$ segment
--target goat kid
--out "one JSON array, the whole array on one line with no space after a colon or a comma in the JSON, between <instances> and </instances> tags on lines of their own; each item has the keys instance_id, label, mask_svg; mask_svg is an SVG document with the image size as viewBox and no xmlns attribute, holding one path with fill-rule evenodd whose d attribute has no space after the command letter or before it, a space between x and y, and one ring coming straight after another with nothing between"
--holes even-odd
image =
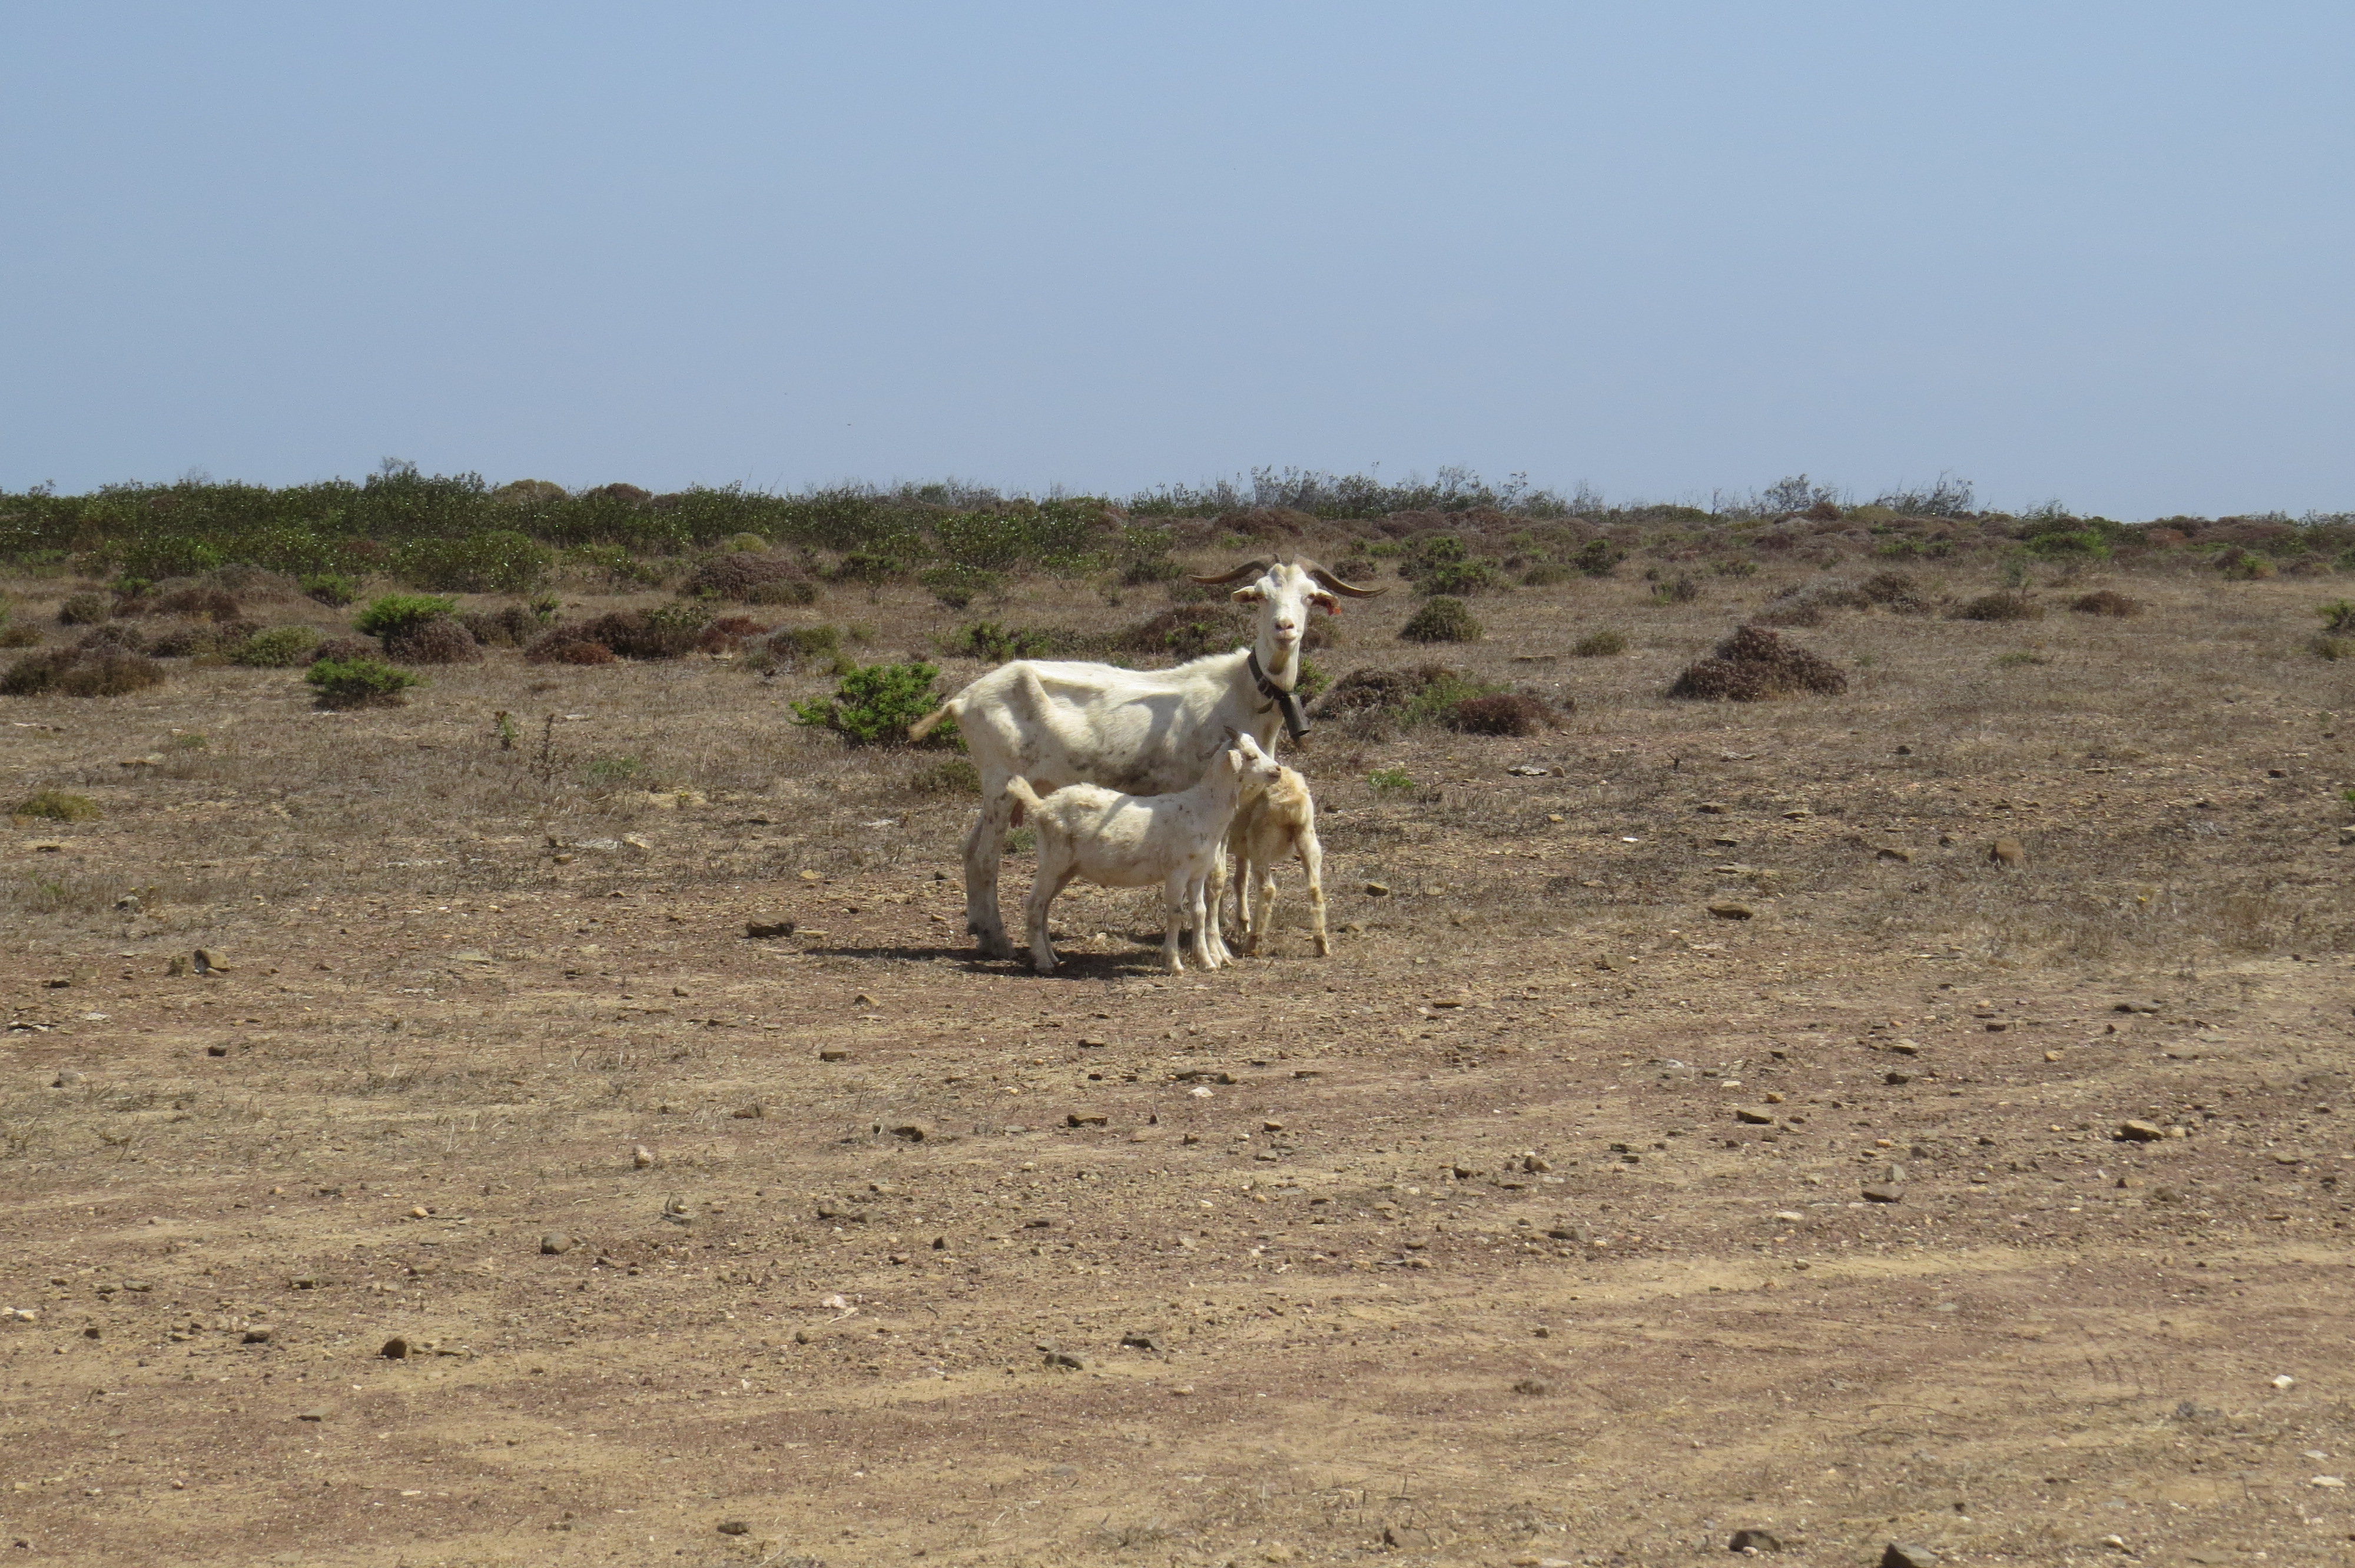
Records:
<instances>
[{"instance_id":1,"label":"goat kid","mask_svg":"<svg viewBox=\"0 0 2355 1568\"><path fill-rule=\"evenodd\" d=\"M1050 972L1059 962L1048 937L1050 906L1075 876L1110 888L1162 885L1165 890L1165 968L1181 973L1180 935L1190 924L1196 964L1206 971L1229 962L1204 895L1215 865L1222 859L1227 832L1241 803L1274 782L1283 770L1247 734L1231 734L1231 743L1219 751L1192 789L1150 796L1124 795L1095 785L1075 782L1042 797L1019 775L1007 780L1006 790L1023 809L1038 836L1038 872L1025 908L1028 938L1037 971Z\"/></svg>"},{"instance_id":2,"label":"goat kid","mask_svg":"<svg viewBox=\"0 0 2355 1568\"><path fill-rule=\"evenodd\" d=\"M1284 766L1261 794L1241 806L1230 829L1226 849L1235 856L1236 927L1244 955L1255 956L1271 924L1275 897L1275 870L1280 861L1295 854L1305 870L1316 956L1329 956L1326 906L1321 882L1322 850L1315 827L1315 805L1305 779L1296 769ZM1223 917L1227 853L1221 853L1212 873L1208 896L1214 924ZM1256 884L1258 897L1254 906L1252 894Z\"/></svg>"},{"instance_id":3,"label":"goat kid","mask_svg":"<svg viewBox=\"0 0 2355 1568\"><path fill-rule=\"evenodd\" d=\"M1257 610L1253 644L1158 671L1132 671L1093 662L1017 660L977 678L910 730L919 739L944 719L954 719L980 778L982 805L964 844L968 927L986 956L1011 957L998 904L997 881L1005 838L1018 819L1007 781L1019 775L1040 795L1082 782L1146 796L1186 789L1199 779L1203 763L1230 730L1249 735L1263 751L1273 749L1278 732L1290 727L1296 741L1307 729L1295 696L1302 641L1311 610L1337 614L1342 598L1370 598L1386 590L1350 585L1314 560L1277 563L1259 559L1195 582L1233 585L1231 599Z\"/></svg>"}]
</instances>

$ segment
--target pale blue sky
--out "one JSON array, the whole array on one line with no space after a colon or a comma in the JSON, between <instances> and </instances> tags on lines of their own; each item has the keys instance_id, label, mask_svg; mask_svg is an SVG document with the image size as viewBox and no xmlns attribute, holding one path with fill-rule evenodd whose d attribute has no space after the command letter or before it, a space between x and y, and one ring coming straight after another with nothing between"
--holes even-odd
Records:
<instances>
[{"instance_id":1,"label":"pale blue sky","mask_svg":"<svg viewBox=\"0 0 2355 1568\"><path fill-rule=\"evenodd\" d=\"M1864 493L1953 470L2002 506L2057 499L2116 516L2355 506L2354 6L2316 4L970 5L37 5L12 0L0 24L0 487L211 475L272 482L363 473L391 454L436 471L655 486L932 478L1117 493L1277 463L1402 474L1450 463L1622 497L1702 498L1802 470Z\"/></svg>"}]
</instances>

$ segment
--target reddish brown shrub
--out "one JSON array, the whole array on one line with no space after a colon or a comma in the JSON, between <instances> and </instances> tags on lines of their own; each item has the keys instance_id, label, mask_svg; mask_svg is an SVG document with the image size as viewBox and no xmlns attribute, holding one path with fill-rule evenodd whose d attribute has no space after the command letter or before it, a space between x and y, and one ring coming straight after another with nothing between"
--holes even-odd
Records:
<instances>
[{"instance_id":1,"label":"reddish brown shrub","mask_svg":"<svg viewBox=\"0 0 2355 1568\"><path fill-rule=\"evenodd\" d=\"M706 558L685 580L681 591L690 595L708 594L729 600L772 602L808 602L815 598L815 588L799 564L788 556L746 552L731 552Z\"/></svg>"},{"instance_id":2,"label":"reddish brown shrub","mask_svg":"<svg viewBox=\"0 0 2355 1568\"><path fill-rule=\"evenodd\" d=\"M395 661L404 664L438 665L478 662L484 657L482 648L470 630L447 616L437 616L386 641L386 653Z\"/></svg>"},{"instance_id":3,"label":"reddish brown shrub","mask_svg":"<svg viewBox=\"0 0 2355 1568\"><path fill-rule=\"evenodd\" d=\"M1814 652L1784 643L1774 633L1756 626L1744 626L1716 646L1710 657L1689 667L1668 690L1670 697L1700 700L1756 701L1805 693L1828 695L1839 694L1847 690L1847 679L1833 664Z\"/></svg>"},{"instance_id":4,"label":"reddish brown shrub","mask_svg":"<svg viewBox=\"0 0 2355 1568\"><path fill-rule=\"evenodd\" d=\"M1452 705L1442 716L1446 726L1461 733L1488 736L1528 736L1554 725L1555 715L1540 699L1522 694L1501 694L1466 699Z\"/></svg>"},{"instance_id":5,"label":"reddish brown shrub","mask_svg":"<svg viewBox=\"0 0 2355 1568\"><path fill-rule=\"evenodd\" d=\"M380 650L374 640L352 636L326 639L312 651L312 662L334 660L342 663L358 660L371 660L379 656Z\"/></svg>"},{"instance_id":6,"label":"reddish brown shrub","mask_svg":"<svg viewBox=\"0 0 2355 1568\"><path fill-rule=\"evenodd\" d=\"M2075 612L2119 618L2126 618L2139 614L2143 608L2140 602L2115 590L2101 589L2087 593L2072 601L2070 609Z\"/></svg>"},{"instance_id":7,"label":"reddish brown shrub","mask_svg":"<svg viewBox=\"0 0 2355 1568\"><path fill-rule=\"evenodd\" d=\"M527 649L524 655L526 662L534 664L560 663L582 665L611 663L616 656L610 648L583 635L582 630L575 628L560 628L544 635Z\"/></svg>"}]
</instances>

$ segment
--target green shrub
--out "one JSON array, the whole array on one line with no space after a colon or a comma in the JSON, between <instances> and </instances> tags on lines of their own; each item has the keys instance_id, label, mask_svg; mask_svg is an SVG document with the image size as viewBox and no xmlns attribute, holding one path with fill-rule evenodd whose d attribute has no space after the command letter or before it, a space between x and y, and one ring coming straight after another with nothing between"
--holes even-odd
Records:
<instances>
[{"instance_id":1,"label":"green shrub","mask_svg":"<svg viewBox=\"0 0 2355 1568\"><path fill-rule=\"evenodd\" d=\"M510 530L493 530L457 537L416 539L400 546L394 553L395 568L403 578L424 588L445 591L522 594L539 587L555 566L555 553L522 534Z\"/></svg>"},{"instance_id":2,"label":"green shrub","mask_svg":"<svg viewBox=\"0 0 2355 1568\"><path fill-rule=\"evenodd\" d=\"M405 692L425 683L423 678L370 659L323 660L313 664L303 678L317 694L317 705L322 708L346 709L375 705L397 705L405 701Z\"/></svg>"},{"instance_id":3,"label":"green shrub","mask_svg":"<svg viewBox=\"0 0 2355 1568\"><path fill-rule=\"evenodd\" d=\"M989 620L971 623L943 641L944 651L954 655L977 659L995 663L1077 652L1082 641L1076 634L1059 629L1006 628Z\"/></svg>"},{"instance_id":4,"label":"green shrub","mask_svg":"<svg viewBox=\"0 0 2355 1568\"><path fill-rule=\"evenodd\" d=\"M1461 599L1440 595L1428 599L1404 625L1398 635L1403 640L1425 643L1470 641L1479 640L1485 632Z\"/></svg>"},{"instance_id":5,"label":"green shrub","mask_svg":"<svg viewBox=\"0 0 2355 1568\"><path fill-rule=\"evenodd\" d=\"M2328 635L2355 634L2355 600L2339 599L2321 606L2318 612L2324 621L2324 632Z\"/></svg>"},{"instance_id":6,"label":"green shrub","mask_svg":"<svg viewBox=\"0 0 2355 1568\"><path fill-rule=\"evenodd\" d=\"M2113 589L2099 589L2083 594L2071 602L2069 608L2074 612L2116 618L2127 618L2141 614L2142 605L2128 596Z\"/></svg>"},{"instance_id":7,"label":"green shrub","mask_svg":"<svg viewBox=\"0 0 2355 1568\"><path fill-rule=\"evenodd\" d=\"M1295 695L1304 703L1313 701L1324 693L1331 683L1331 676L1304 654L1299 660L1294 687Z\"/></svg>"},{"instance_id":8,"label":"green shrub","mask_svg":"<svg viewBox=\"0 0 2355 1568\"><path fill-rule=\"evenodd\" d=\"M99 820L102 815L101 809L86 797L52 789L43 789L17 802L10 814L19 820L37 820L69 823Z\"/></svg>"},{"instance_id":9,"label":"green shrub","mask_svg":"<svg viewBox=\"0 0 2355 1568\"><path fill-rule=\"evenodd\" d=\"M768 646L776 654L802 662L819 662L833 659L840 654L842 638L838 629L829 624L781 628L770 637Z\"/></svg>"},{"instance_id":10,"label":"green shrub","mask_svg":"<svg viewBox=\"0 0 2355 1568\"><path fill-rule=\"evenodd\" d=\"M645 770L645 760L632 754L595 759L585 765L583 772L591 783L609 789L638 779Z\"/></svg>"},{"instance_id":11,"label":"green shrub","mask_svg":"<svg viewBox=\"0 0 2355 1568\"><path fill-rule=\"evenodd\" d=\"M321 641L318 631L304 625L283 625L257 632L229 653L231 663L253 668L289 668L311 662L313 652Z\"/></svg>"},{"instance_id":12,"label":"green shrub","mask_svg":"<svg viewBox=\"0 0 2355 1568\"><path fill-rule=\"evenodd\" d=\"M611 587L657 587L668 578L671 567L667 562L643 560L623 546L609 544L591 544L568 550L563 558L564 566Z\"/></svg>"},{"instance_id":13,"label":"green shrub","mask_svg":"<svg viewBox=\"0 0 2355 1568\"><path fill-rule=\"evenodd\" d=\"M598 643L622 657L645 660L677 658L694 650L714 620L710 610L700 605L683 601L672 601L644 611L616 611L602 616L570 630L573 639Z\"/></svg>"},{"instance_id":14,"label":"green shrub","mask_svg":"<svg viewBox=\"0 0 2355 1568\"><path fill-rule=\"evenodd\" d=\"M1675 578L1655 582L1651 593L1651 601L1657 605L1667 606L1690 603L1698 599L1700 594L1700 585L1689 576L1680 574Z\"/></svg>"},{"instance_id":15,"label":"green shrub","mask_svg":"<svg viewBox=\"0 0 2355 1568\"><path fill-rule=\"evenodd\" d=\"M521 603L511 603L493 611L465 611L456 619L479 644L488 647L522 647L535 641L545 627L542 620L530 606Z\"/></svg>"},{"instance_id":16,"label":"green shrub","mask_svg":"<svg viewBox=\"0 0 2355 1568\"><path fill-rule=\"evenodd\" d=\"M467 627L453 618L437 617L414 625L398 635L389 635L382 640L386 654L404 664L440 665L478 662L484 658L481 643Z\"/></svg>"},{"instance_id":17,"label":"green shrub","mask_svg":"<svg viewBox=\"0 0 2355 1568\"><path fill-rule=\"evenodd\" d=\"M1528 567L1522 574L1520 580L1524 586L1534 588L1550 587L1571 579L1578 575L1573 568L1559 562L1540 561Z\"/></svg>"},{"instance_id":18,"label":"green shrub","mask_svg":"<svg viewBox=\"0 0 2355 1568\"><path fill-rule=\"evenodd\" d=\"M962 610L967 609L975 599L1002 592L1006 580L1002 573L955 564L951 564L927 569L919 575L918 580L946 608Z\"/></svg>"},{"instance_id":19,"label":"green shrub","mask_svg":"<svg viewBox=\"0 0 2355 1568\"><path fill-rule=\"evenodd\" d=\"M332 608L342 608L354 602L359 595L358 579L346 575L328 573L304 577L300 580L301 588L307 598Z\"/></svg>"},{"instance_id":20,"label":"green shrub","mask_svg":"<svg viewBox=\"0 0 2355 1568\"><path fill-rule=\"evenodd\" d=\"M1183 662L1248 644L1252 641L1254 622L1250 615L1230 601L1220 599L1210 602L1173 606L1113 636L1115 648L1133 652L1164 654Z\"/></svg>"},{"instance_id":21,"label":"green shrub","mask_svg":"<svg viewBox=\"0 0 2355 1568\"><path fill-rule=\"evenodd\" d=\"M18 622L0 627L0 649L31 647L37 646L41 640L39 630L29 623Z\"/></svg>"},{"instance_id":22,"label":"green shrub","mask_svg":"<svg viewBox=\"0 0 2355 1568\"><path fill-rule=\"evenodd\" d=\"M1620 656L1627 652L1629 644L1625 635L1614 630L1604 630L1587 634L1572 646L1573 656L1587 658Z\"/></svg>"},{"instance_id":23,"label":"green shrub","mask_svg":"<svg viewBox=\"0 0 2355 1568\"><path fill-rule=\"evenodd\" d=\"M1603 537L1586 541L1572 556L1572 565L1582 574L1591 577L1608 576L1625 557L1626 552Z\"/></svg>"},{"instance_id":24,"label":"green shrub","mask_svg":"<svg viewBox=\"0 0 2355 1568\"><path fill-rule=\"evenodd\" d=\"M1368 784L1378 795L1388 795L1412 789L1414 782L1410 773L1403 768L1393 768L1375 770L1368 775Z\"/></svg>"},{"instance_id":25,"label":"green shrub","mask_svg":"<svg viewBox=\"0 0 2355 1568\"><path fill-rule=\"evenodd\" d=\"M96 624L110 620L113 610L112 601L108 596L96 593L80 593L69 596L62 601L58 613L59 624L69 626Z\"/></svg>"},{"instance_id":26,"label":"green shrub","mask_svg":"<svg viewBox=\"0 0 2355 1568\"><path fill-rule=\"evenodd\" d=\"M455 615L458 607L453 599L437 596L398 594L378 598L354 620L357 631L389 641L403 636L430 620Z\"/></svg>"},{"instance_id":27,"label":"green shrub","mask_svg":"<svg viewBox=\"0 0 2355 1568\"><path fill-rule=\"evenodd\" d=\"M894 745L906 743L908 728L939 705L931 689L939 671L928 662L913 662L854 667L844 676L833 698L794 703L794 722L802 726L829 727L851 745ZM953 723L945 721L927 739L943 744L954 740Z\"/></svg>"},{"instance_id":28,"label":"green shrub","mask_svg":"<svg viewBox=\"0 0 2355 1568\"><path fill-rule=\"evenodd\" d=\"M2318 657L2328 662L2339 662L2355 656L2355 640L2322 635L2315 637L2308 645L2309 651Z\"/></svg>"}]
</instances>

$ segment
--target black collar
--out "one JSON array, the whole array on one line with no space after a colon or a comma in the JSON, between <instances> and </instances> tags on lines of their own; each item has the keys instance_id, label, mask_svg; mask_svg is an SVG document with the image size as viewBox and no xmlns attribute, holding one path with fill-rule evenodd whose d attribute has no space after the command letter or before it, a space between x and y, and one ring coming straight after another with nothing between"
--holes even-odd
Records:
<instances>
[{"instance_id":1,"label":"black collar","mask_svg":"<svg viewBox=\"0 0 2355 1568\"><path fill-rule=\"evenodd\" d=\"M1282 710L1285 729L1296 744L1305 739L1310 728L1295 693L1277 686L1263 671L1253 647L1247 655L1247 666L1260 694ZM1268 708L1263 707L1257 711L1264 713Z\"/></svg>"}]
</instances>

